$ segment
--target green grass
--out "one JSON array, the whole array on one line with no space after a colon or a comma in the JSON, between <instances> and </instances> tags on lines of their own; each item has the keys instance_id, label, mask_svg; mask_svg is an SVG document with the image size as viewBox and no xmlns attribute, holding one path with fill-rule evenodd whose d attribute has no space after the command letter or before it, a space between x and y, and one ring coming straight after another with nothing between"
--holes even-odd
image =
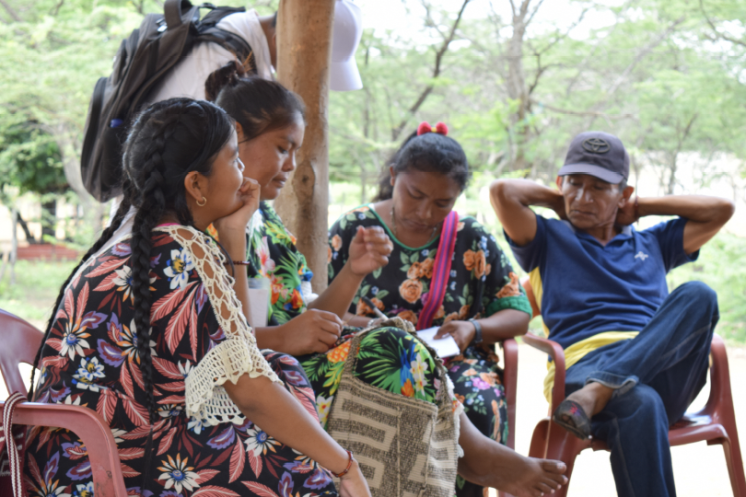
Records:
<instances>
[{"instance_id":1,"label":"green grass","mask_svg":"<svg viewBox=\"0 0 746 497\"><path fill-rule=\"evenodd\" d=\"M15 285L10 284L10 268L6 269L6 273L0 284L0 308L25 319L39 327L46 323L51 314L53 305L61 286L75 266L76 262L40 262L18 261L15 268Z\"/></svg>"}]
</instances>

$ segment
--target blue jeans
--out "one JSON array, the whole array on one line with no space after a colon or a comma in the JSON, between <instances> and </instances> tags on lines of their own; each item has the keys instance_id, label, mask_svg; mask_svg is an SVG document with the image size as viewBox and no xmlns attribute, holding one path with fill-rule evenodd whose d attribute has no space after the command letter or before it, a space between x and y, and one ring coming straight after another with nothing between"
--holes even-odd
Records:
<instances>
[{"instance_id":1,"label":"blue jeans","mask_svg":"<svg viewBox=\"0 0 746 497\"><path fill-rule=\"evenodd\" d=\"M619 497L655 497L676 496L668 437L668 427L683 417L688 407L706 383L710 346L714 328L719 317L716 293L702 282L689 282L678 287L669 295L652 319L636 338L605 346L587 355L567 371L566 392L571 393L594 381L616 389L610 401L603 410L592 418L592 437L605 441L611 450L611 464Z\"/></svg>"}]
</instances>

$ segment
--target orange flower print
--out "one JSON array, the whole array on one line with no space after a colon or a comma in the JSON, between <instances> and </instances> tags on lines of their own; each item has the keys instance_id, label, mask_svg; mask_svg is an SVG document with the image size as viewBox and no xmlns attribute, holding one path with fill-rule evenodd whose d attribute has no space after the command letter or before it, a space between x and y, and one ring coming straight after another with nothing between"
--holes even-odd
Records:
<instances>
[{"instance_id":1,"label":"orange flower print","mask_svg":"<svg viewBox=\"0 0 746 497\"><path fill-rule=\"evenodd\" d=\"M479 250L476 254L476 257L474 270L474 274L476 278L481 278L485 274L486 266L486 260L485 255L483 250Z\"/></svg>"},{"instance_id":2,"label":"orange flower print","mask_svg":"<svg viewBox=\"0 0 746 497\"><path fill-rule=\"evenodd\" d=\"M374 312L361 298L357 304L356 311L356 315L360 316L364 316L373 314ZM385 307L382 301L374 297L371 300L379 310L384 311Z\"/></svg>"},{"instance_id":3,"label":"orange flower print","mask_svg":"<svg viewBox=\"0 0 746 497\"><path fill-rule=\"evenodd\" d=\"M421 264L418 262L413 262L407 272L407 277L410 279L416 279L421 277Z\"/></svg>"},{"instance_id":4,"label":"orange flower print","mask_svg":"<svg viewBox=\"0 0 746 497\"><path fill-rule=\"evenodd\" d=\"M469 369L462 374L465 376L474 376L478 374L476 370L472 368Z\"/></svg>"},{"instance_id":5,"label":"orange flower print","mask_svg":"<svg viewBox=\"0 0 746 497\"><path fill-rule=\"evenodd\" d=\"M480 373L480 378L486 383L493 387L497 386L499 382L496 373Z\"/></svg>"},{"instance_id":6,"label":"orange flower print","mask_svg":"<svg viewBox=\"0 0 746 497\"><path fill-rule=\"evenodd\" d=\"M465 402L465 398L463 395L456 393L454 393L454 395L458 401L462 403L463 405Z\"/></svg>"},{"instance_id":7,"label":"orange flower print","mask_svg":"<svg viewBox=\"0 0 746 497\"><path fill-rule=\"evenodd\" d=\"M415 303L420 299L422 292L422 285L420 281L416 279L407 279L401 284L399 288L399 292L403 299L410 303Z\"/></svg>"},{"instance_id":8,"label":"orange flower print","mask_svg":"<svg viewBox=\"0 0 746 497\"><path fill-rule=\"evenodd\" d=\"M496 294L497 298L512 297L521 295L519 284L520 286L519 278L514 272L510 272L509 277L511 281L500 289L498 293Z\"/></svg>"},{"instance_id":9,"label":"orange flower print","mask_svg":"<svg viewBox=\"0 0 746 497\"><path fill-rule=\"evenodd\" d=\"M303 305L303 300L302 295L298 289L293 289L293 293L292 293L290 301L286 306L290 305L293 310L300 309Z\"/></svg>"},{"instance_id":10,"label":"orange flower print","mask_svg":"<svg viewBox=\"0 0 746 497\"><path fill-rule=\"evenodd\" d=\"M445 310L443 305L441 305L437 311L433 318L435 320L442 318L445 316Z\"/></svg>"},{"instance_id":11,"label":"orange flower print","mask_svg":"<svg viewBox=\"0 0 746 497\"><path fill-rule=\"evenodd\" d=\"M327 262L328 264L331 263L332 257L332 251L331 247L327 247L328 249L327 258Z\"/></svg>"},{"instance_id":12,"label":"orange flower print","mask_svg":"<svg viewBox=\"0 0 746 497\"><path fill-rule=\"evenodd\" d=\"M464 253L463 262L468 271L473 271L476 278L481 278L485 274L486 266L486 259L483 250L476 251L468 250Z\"/></svg>"},{"instance_id":13,"label":"orange flower print","mask_svg":"<svg viewBox=\"0 0 746 497\"><path fill-rule=\"evenodd\" d=\"M460 309L458 313L458 319L461 320L465 320L467 317L470 309L470 305L463 305Z\"/></svg>"},{"instance_id":14,"label":"orange flower print","mask_svg":"<svg viewBox=\"0 0 746 497\"><path fill-rule=\"evenodd\" d=\"M342 246L342 242L341 237L337 234L335 234L331 241L331 244L334 251L339 251Z\"/></svg>"},{"instance_id":15,"label":"orange flower print","mask_svg":"<svg viewBox=\"0 0 746 497\"><path fill-rule=\"evenodd\" d=\"M472 271L476 264L476 253L471 250L467 250L463 256L463 262L465 267L468 271Z\"/></svg>"},{"instance_id":16,"label":"orange flower print","mask_svg":"<svg viewBox=\"0 0 746 497\"><path fill-rule=\"evenodd\" d=\"M345 361L349 355L351 340L349 340L341 345L332 349L326 353L328 359L330 363L337 363Z\"/></svg>"},{"instance_id":17,"label":"orange flower print","mask_svg":"<svg viewBox=\"0 0 746 497\"><path fill-rule=\"evenodd\" d=\"M426 258L421 264L420 276L428 279L432 279L434 259L430 258Z\"/></svg>"},{"instance_id":18,"label":"orange flower print","mask_svg":"<svg viewBox=\"0 0 746 497\"><path fill-rule=\"evenodd\" d=\"M416 326L418 321L418 317L413 311L409 310L406 310L399 313L398 316L402 319L410 322Z\"/></svg>"},{"instance_id":19,"label":"orange flower print","mask_svg":"<svg viewBox=\"0 0 746 497\"><path fill-rule=\"evenodd\" d=\"M458 313L454 312L452 313L451 313L444 318L444 324L450 322L454 320L458 320Z\"/></svg>"},{"instance_id":20,"label":"orange flower print","mask_svg":"<svg viewBox=\"0 0 746 497\"><path fill-rule=\"evenodd\" d=\"M493 399L491 403L492 410L495 417L494 428L492 439L499 443L501 442L501 433L499 429L501 425L501 419L499 407L497 401Z\"/></svg>"},{"instance_id":21,"label":"orange flower print","mask_svg":"<svg viewBox=\"0 0 746 497\"><path fill-rule=\"evenodd\" d=\"M401 389L401 394L407 397L414 397L415 394L414 389L412 383L410 379L407 379L407 380Z\"/></svg>"}]
</instances>

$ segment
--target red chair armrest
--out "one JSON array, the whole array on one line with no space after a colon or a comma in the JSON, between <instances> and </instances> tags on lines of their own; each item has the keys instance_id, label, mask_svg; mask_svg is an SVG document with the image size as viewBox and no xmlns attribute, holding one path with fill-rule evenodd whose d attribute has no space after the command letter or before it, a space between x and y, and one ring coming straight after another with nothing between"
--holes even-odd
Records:
<instances>
[{"instance_id":1,"label":"red chair armrest","mask_svg":"<svg viewBox=\"0 0 746 497\"><path fill-rule=\"evenodd\" d=\"M121 471L121 465L116 443L109 427L94 410L79 406L52 404L30 403L26 402L18 405L14 413L13 424L60 427L67 429L76 434L85 444L90 460L97 497L125 497L127 493ZM4 401L0 406L0 413L4 407Z\"/></svg>"},{"instance_id":2,"label":"red chair armrest","mask_svg":"<svg viewBox=\"0 0 746 497\"><path fill-rule=\"evenodd\" d=\"M725 345L723 340L719 335L714 334L712 339L710 353L711 353L712 363L710 369L710 395L702 413L712 414L719 406L721 408L727 404L732 406L731 386L728 359Z\"/></svg>"},{"instance_id":3,"label":"red chair armrest","mask_svg":"<svg viewBox=\"0 0 746 497\"><path fill-rule=\"evenodd\" d=\"M505 391L509 427L508 434L507 446L515 450L515 423L516 413L517 391L518 359L518 347L517 342L511 338L503 341L502 345L504 357L503 378L503 384Z\"/></svg>"},{"instance_id":4,"label":"red chair armrest","mask_svg":"<svg viewBox=\"0 0 746 497\"><path fill-rule=\"evenodd\" d=\"M554 381L552 391L552 401L550 407L551 412L565 397L565 378L566 372L564 351L558 343L551 340L539 337L529 332L523 338L526 343L544 352L550 356L555 365L555 370Z\"/></svg>"}]
</instances>

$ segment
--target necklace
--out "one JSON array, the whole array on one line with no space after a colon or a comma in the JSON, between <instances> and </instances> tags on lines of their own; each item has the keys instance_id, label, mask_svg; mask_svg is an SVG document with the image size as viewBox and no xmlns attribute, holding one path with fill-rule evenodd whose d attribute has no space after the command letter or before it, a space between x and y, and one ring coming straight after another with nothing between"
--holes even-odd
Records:
<instances>
[{"instance_id":1,"label":"necklace","mask_svg":"<svg viewBox=\"0 0 746 497\"><path fill-rule=\"evenodd\" d=\"M395 212L394 207L392 201L391 213L390 211L391 217L391 223L392 231L395 237L398 238L396 223ZM429 244L432 240L436 238L438 229L436 225L432 230L432 234L424 245Z\"/></svg>"}]
</instances>

